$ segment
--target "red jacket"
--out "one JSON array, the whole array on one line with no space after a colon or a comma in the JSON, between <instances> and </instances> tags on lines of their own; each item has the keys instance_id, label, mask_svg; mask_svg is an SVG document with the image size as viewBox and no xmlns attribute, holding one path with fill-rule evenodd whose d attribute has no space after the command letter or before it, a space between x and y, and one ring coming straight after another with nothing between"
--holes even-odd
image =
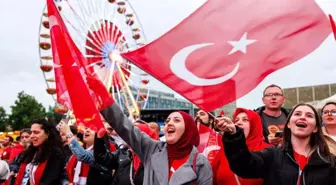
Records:
<instances>
[{"instance_id":1,"label":"red jacket","mask_svg":"<svg viewBox=\"0 0 336 185\"><path fill-rule=\"evenodd\" d=\"M9 159L8 161L9 163L13 161L20 153L24 151L24 147L20 144L16 144L16 145L12 147L12 149L10 153Z\"/></svg>"},{"instance_id":2,"label":"red jacket","mask_svg":"<svg viewBox=\"0 0 336 185\"><path fill-rule=\"evenodd\" d=\"M235 175L230 169L229 164L226 157L223 149L221 149L214 160L212 164L213 174L213 184L216 185L263 185L263 179L243 179ZM266 148L272 146L264 142L263 131L261 120L258 114L253 111L239 108L234 113L234 121L239 113L244 112L246 113L250 124L250 131L246 139L246 143L250 151L260 151Z\"/></svg>"}]
</instances>

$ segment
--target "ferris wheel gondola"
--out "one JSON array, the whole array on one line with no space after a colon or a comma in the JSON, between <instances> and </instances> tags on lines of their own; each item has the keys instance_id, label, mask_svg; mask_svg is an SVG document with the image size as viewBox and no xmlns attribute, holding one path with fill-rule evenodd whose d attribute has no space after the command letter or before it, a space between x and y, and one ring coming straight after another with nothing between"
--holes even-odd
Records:
<instances>
[{"instance_id":1,"label":"ferris wheel gondola","mask_svg":"<svg viewBox=\"0 0 336 185\"><path fill-rule=\"evenodd\" d=\"M55 2L70 34L73 40L86 58L98 76L104 83L118 104L127 111L133 110L139 115L139 108L146 108L149 93L149 87L150 79L147 73L138 68L130 62L122 58L120 53L131 51L143 46L146 44L146 37L137 15L130 2L126 0L58 0L53 2ZM57 101L55 75L53 71L54 67L50 37L50 24L49 26L47 7L42 12L39 36L39 49L41 68L47 87L46 91ZM67 106L57 104L55 111L64 114L68 112Z\"/></svg>"}]
</instances>

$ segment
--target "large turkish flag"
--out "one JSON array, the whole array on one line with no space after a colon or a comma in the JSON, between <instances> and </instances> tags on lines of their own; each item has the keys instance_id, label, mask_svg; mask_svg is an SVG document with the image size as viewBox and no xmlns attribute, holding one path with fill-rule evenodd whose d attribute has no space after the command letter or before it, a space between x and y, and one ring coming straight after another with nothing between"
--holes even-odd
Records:
<instances>
[{"instance_id":1,"label":"large turkish flag","mask_svg":"<svg viewBox=\"0 0 336 185\"><path fill-rule=\"evenodd\" d=\"M73 111L76 118L76 122L77 124L81 123L90 128L103 128L103 124L99 112L96 107L95 103L97 98L88 88L84 79L87 75L93 73L92 67L88 67L88 62L77 47L71 38L53 0L47 0L47 4L50 27L50 31L53 59L57 93L57 102L65 106Z\"/></svg>"},{"instance_id":2,"label":"large turkish flag","mask_svg":"<svg viewBox=\"0 0 336 185\"><path fill-rule=\"evenodd\" d=\"M123 56L201 108L208 111L215 109L233 101L246 94L257 86L267 75L296 61L307 55L317 48L328 36L332 32L328 18L313 0L209 0L174 28L153 42L137 50L123 54Z\"/></svg>"}]
</instances>

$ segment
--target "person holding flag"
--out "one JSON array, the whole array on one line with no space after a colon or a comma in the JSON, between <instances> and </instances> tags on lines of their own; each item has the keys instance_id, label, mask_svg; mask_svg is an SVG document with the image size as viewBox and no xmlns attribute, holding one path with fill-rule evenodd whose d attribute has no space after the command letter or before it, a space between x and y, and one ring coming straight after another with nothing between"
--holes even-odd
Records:
<instances>
[{"instance_id":1,"label":"person holding flag","mask_svg":"<svg viewBox=\"0 0 336 185\"><path fill-rule=\"evenodd\" d=\"M131 122L114 101L100 80L90 76L87 76L87 81L90 88L98 98L96 104L107 122L112 126L119 135L130 147L137 155L144 165L144 171L143 184L150 185L189 184L207 185L212 184L212 172L211 167L208 161L203 155L199 155L196 148L198 145L200 140L198 130L193 118L187 113L180 111L171 113L165 122L164 133L166 137L166 142L158 141L151 139L148 135L144 134L137 128Z\"/></svg>"}]
</instances>

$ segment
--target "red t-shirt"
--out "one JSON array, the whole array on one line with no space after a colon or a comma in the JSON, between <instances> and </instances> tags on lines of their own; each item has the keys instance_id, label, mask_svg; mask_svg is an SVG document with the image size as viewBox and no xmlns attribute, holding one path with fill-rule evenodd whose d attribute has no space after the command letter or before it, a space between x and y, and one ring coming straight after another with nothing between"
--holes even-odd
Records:
<instances>
[{"instance_id":1,"label":"red t-shirt","mask_svg":"<svg viewBox=\"0 0 336 185\"><path fill-rule=\"evenodd\" d=\"M9 146L5 148L4 149L2 153L1 152L0 158L3 160L9 160L10 155L12 150L12 148L13 147Z\"/></svg>"},{"instance_id":2,"label":"red t-shirt","mask_svg":"<svg viewBox=\"0 0 336 185\"><path fill-rule=\"evenodd\" d=\"M190 155L185 156L184 158L178 159L171 161L169 169L169 180L170 178L175 171L177 171L180 166L181 166L188 160L189 156Z\"/></svg>"},{"instance_id":3,"label":"red t-shirt","mask_svg":"<svg viewBox=\"0 0 336 185\"><path fill-rule=\"evenodd\" d=\"M10 153L9 159L8 161L9 163L13 161L20 153L24 151L24 147L20 144L16 144L16 145L12 147L12 149Z\"/></svg>"},{"instance_id":4,"label":"red t-shirt","mask_svg":"<svg viewBox=\"0 0 336 185\"><path fill-rule=\"evenodd\" d=\"M305 156L297 153L297 152L294 151L294 157L296 161L299 165L300 169L300 172L298 181L299 181L298 185L300 185L300 182L302 171L308 162L308 157Z\"/></svg>"}]
</instances>

